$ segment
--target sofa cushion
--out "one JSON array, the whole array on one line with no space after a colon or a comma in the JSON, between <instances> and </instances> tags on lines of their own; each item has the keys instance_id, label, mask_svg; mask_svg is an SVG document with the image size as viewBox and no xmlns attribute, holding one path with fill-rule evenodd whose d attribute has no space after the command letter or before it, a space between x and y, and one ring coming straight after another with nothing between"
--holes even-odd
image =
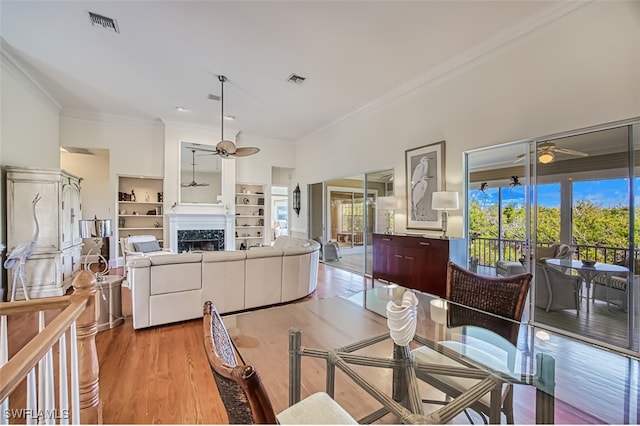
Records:
<instances>
[{"instance_id":1,"label":"sofa cushion","mask_svg":"<svg viewBox=\"0 0 640 426\"><path fill-rule=\"evenodd\" d=\"M270 257L283 256L283 250L277 248L271 247L263 247L258 249L254 249L246 251L246 255L247 259L261 258Z\"/></svg>"},{"instance_id":2,"label":"sofa cushion","mask_svg":"<svg viewBox=\"0 0 640 426\"><path fill-rule=\"evenodd\" d=\"M218 262L222 262L238 260L242 260L246 259L246 251L239 250L237 251L206 251L202 253L202 263Z\"/></svg>"},{"instance_id":3,"label":"sofa cushion","mask_svg":"<svg viewBox=\"0 0 640 426\"><path fill-rule=\"evenodd\" d=\"M155 252L156 251L161 251L161 248L158 241L156 240L152 240L154 241L134 242L133 244L135 251L143 253Z\"/></svg>"},{"instance_id":4,"label":"sofa cushion","mask_svg":"<svg viewBox=\"0 0 640 426\"><path fill-rule=\"evenodd\" d=\"M274 248L282 249L287 248L303 247L307 247L311 245L311 242L307 240L288 236L279 236L275 241L273 245Z\"/></svg>"},{"instance_id":5,"label":"sofa cushion","mask_svg":"<svg viewBox=\"0 0 640 426\"><path fill-rule=\"evenodd\" d=\"M149 241L157 241L156 237L151 235L137 235L133 236L125 237L121 238L121 240L124 244L123 245L125 250L130 251L135 251L133 244L135 243Z\"/></svg>"},{"instance_id":6,"label":"sofa cushion","mask_svg":"<svg viewBox=\"0 0 640 426\"><path fill-rule=\"evenodd\" d=\"M161 256L153 256L149 258L152 265L164 265L171 264L188 263L192 263L201 262L203 256L199 253L181 253L179 254L169 254Z\"/></svg>"}]
</instances>

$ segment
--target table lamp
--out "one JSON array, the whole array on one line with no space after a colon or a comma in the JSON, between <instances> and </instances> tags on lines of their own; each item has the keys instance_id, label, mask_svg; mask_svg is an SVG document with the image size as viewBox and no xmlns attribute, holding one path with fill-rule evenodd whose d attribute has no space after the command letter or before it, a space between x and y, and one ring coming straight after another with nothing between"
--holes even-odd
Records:
<instances>
[{"instance_id":1,"label":"table lamp","mask_svg":"<svg viewBox=\"0 0 640 426\"><path fill-rule=\"evenodd\" d=\"M98 264L102 261L105 265L104 269L94 272L97 282L105 281L104 276L110 271L109 262L101 255L101 250L103 243L103 238L109 237L112 235L111 226L111 220L107 219L99 219L95 218L91 220L79 220L81 238L94 238L95 244L85 256L84 269L91 272L91 265L96 262L89 262L89 258L94 250L97 250L98 260Z\"/></svg>"},{"instance_id":2,"label":"table lamp","mask_svg":"<svg viewBox=\"0 0 640 426\"><path fill-rule=\"evenodd\" d=\"M386 225L386 234L394 234L394 212L397 204L396 202L396 198L392 196L385 197L377 197L377 208L381 211L385 211Z\"/></svg>"},{"instance_id":3,"label":"table lamp","mask_svg":"<svg viewBox=\"0 0 640 426\"><path fill-rule=\"evenodd\" d=\"M443 211L442 222L443 236L441 237L446 237L447 230L448 214L448 210L456 210L459 208L458 199L458 192L440 191L438 192L434 192L432 196L432 209L437 210Z\"/></svg>"}]
</instances>

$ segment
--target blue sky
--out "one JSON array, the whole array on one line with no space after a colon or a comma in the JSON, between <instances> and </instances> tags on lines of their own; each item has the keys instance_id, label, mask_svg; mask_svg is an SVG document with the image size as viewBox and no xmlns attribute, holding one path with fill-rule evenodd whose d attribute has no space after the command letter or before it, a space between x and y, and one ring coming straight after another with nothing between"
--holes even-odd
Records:
<instances>
[{"instance_id":1,"label":"blue sky","mask_svg":"<svg viewBox=\"0 0 640 426\"><path fill-rule=\"evenodd\" d=\"M574 194L574 200L587 200L605 207L609 207L628 204L628 188L627 179L610 179L606 180L599 180L574 182L573 188ZM559 207L560 203L560 184L546 184L537 186L538 194L538 205L546 207ZM524 188L521 186L511 188L506 188L503 192L503 204L509 201L513 201L518 204L522 204L524 197ZM478 190L471 191L471 195L488 204L497 204L498 196L496 188L488 188L483 195ZM640 188L640 178L636 178L636 188ZM636 197L636 206L639 206L640 197Z\"/></svg>"}]
</instances>

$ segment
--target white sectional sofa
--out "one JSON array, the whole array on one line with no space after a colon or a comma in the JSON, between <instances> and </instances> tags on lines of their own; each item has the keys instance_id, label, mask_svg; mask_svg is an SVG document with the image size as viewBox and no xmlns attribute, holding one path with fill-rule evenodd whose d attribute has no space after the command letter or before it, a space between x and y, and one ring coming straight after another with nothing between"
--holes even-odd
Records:
<instances>
[{"instance_id":1,"label":"white sectional sofa","mask_svg":"<svg viewBox=\"0 0 640 426\"><path fill-rule=\"evenodd\" d=\"M136 329L202 317L202 307L205 301L211 300L221 313L238 311L292 301L306 296L316 290L320 244L314 241L282 236L277 239L273 247L253 248L247 251L210 251L198 253L170 254L131 259L127 264L129 272L129 281L132 291L133 325Z\"/></svg>"}]
</instances>

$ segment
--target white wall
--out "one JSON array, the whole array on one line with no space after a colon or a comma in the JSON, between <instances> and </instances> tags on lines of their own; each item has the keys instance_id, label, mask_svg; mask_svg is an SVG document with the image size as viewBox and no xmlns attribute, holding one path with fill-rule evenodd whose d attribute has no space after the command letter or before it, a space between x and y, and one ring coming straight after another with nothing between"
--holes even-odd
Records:
<instances>
[{"instance_id":1,"label":"white wall","mask_svg":"<svg viewBox=\"0 0 640 426\"><path fill-rule=\"evenodd\" d=\"M79 219L92 219L96 217L99 219L112 219L112 231L115 232L117 227L117 217L113 210L114 202L106 195L111 194L110 179L109 175L110 171L109 150L101 149L93 149L94 155L77 154L60 152L60 167L70 173L83 178L81 182L82 210L82 217ZM83 253L87 253L95 244L89 239L84 241Z\"/></svg>"},{"instance_id":2,"label":"white wall","mask_svg":"<svg viewBox=\"0 0 640 426\"><path fill-rule=\"evenodd\" d=\"M446 140L446 190L462 191L463 171L463 152L475 148L539 136L640 116L640 57L639 53L640 27L640 2L595 2L585 6L536 33L526 36L500 54L480 62L473 67L450 76L436 84L427 85L380 107L343 120L300 141L297 150L295 181L299 181L302 192L302 206L307 205L306 185L335 177L395 167L395 189L400 201L396 215L396 232L404 232L406 226L405 177L404 150ZM450 214L449 235L462 236L462 210ZM305 232L307 225L307 216L293 217L293 232Z\"/></svg>"},{"instance_id":3,"label":"white wall","mask_svg":"<svg viewBox=\"0 0 640 426\"><path fill-rule=\"evenodd\" d=\"M24 70L7 49L3 42L0 51L0 113L0 143L2 147L0 164L25 167L52 168L59 168L58 121L59 107L40 87L35 81L26 76Z\"/></svg>"},{"instance_id":4,"label":"white wall","mask_svg":"<svg viewBox=\"0 0 640 426\"><path fill-rule=\"evenodd\" d=\"M254 146L260 148L260 152L252 156L233 159L223 159L222 164L222 172L224 177L223 202L221 207L205 206L190 206L178 205L172 211L177 213L197 211L224 211L226 205L231 212L235 203L235 182L271 185L272 175L272 166L287 167L294 167L296 148L294 143L240 133L236 146ZM191 126L177 123L165 123L165 156L167 160L165 167L165 204L170 208L173 203L178 201L179 179L179 141L185 141L215 146L220 139L220 130L215 128L207 128ZM236 134L234 130L228 130L228 134ZM171 157L176 160L170 162Z\"/></svg>"},{"instance_id":5,"label":"white wall","mask_svg":"<svg viewBox=\"0 0 640 426\"><path fill-rule=\"evenodd\" d=\"M0 37L0 181L0 243L6 246L6 196L4 191L6 178L5 165L46 168L59 168L58 123L59 106L36 82L25 74L23 66L16 61L9 48ZM6 275L4 268L0 268L0 288L3 288ZM0 260L4 260L4 253L0 253Z\"/></svg>"},{"instance_id":6,"label":"white wall","mask_svg":"<svg viewBox=\"0 0 640 426\"><path fill-rule=\"evenodd\" d=\"M154 177L162 177L164 162L164 128L161 122L152 122L128 120L116 117L94 116L86 114L73 113L74 115L64 115L60 117L60 146L79 147L93 149L109 149L109 155L106 167L109 169L106 182L102 182L102 188L109 188L100 194L101 198L98 202L98 195L89 193L90 189L83 184L82 196L83 204L83 214L87 219L90 211L102 212L102 218L110 218L113 222L114 237L110 239L110 258L115 259L117 255L117 209L118 175ZM87 169L88 176L93 176L92 172ZM108 210L104 211L105 205L109 205ZM77 175L85 177L82 173Z\"/></svg>"}]
</instances>

